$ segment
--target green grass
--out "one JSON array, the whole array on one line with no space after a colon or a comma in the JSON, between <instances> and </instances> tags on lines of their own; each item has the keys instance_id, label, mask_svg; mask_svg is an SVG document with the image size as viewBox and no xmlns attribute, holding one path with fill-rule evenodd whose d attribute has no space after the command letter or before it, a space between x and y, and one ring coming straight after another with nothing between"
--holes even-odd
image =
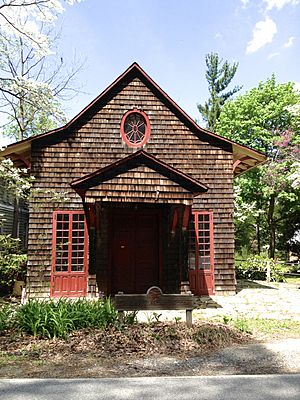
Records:
<instances>
[{"instance_id":1,"label":"green grass","mask_svg":"<svg viewBox=\"0 0 300 400\"><path fill-rule=\"evenodd\" d=\"M286 277L286 282L289 283L296 283L300 285L300 277Z\"/></svg>"},{"instance_id":2,"label":"green grass","mask_svg":"<svg viewBox=\"0 0 300 400\"><path fill-rule=\"evenodd\" d=\"M286 336L300 336L300 321L296 321L288 319L284 320L284 319L279 320L275 319L259 318L248 318L241 316L234 318L227 316L223 316L223 320L222 322L237 329L238 330L245 333L249 333L253 335L263 334L267 335Z\"/></svg>"}]
</instances>

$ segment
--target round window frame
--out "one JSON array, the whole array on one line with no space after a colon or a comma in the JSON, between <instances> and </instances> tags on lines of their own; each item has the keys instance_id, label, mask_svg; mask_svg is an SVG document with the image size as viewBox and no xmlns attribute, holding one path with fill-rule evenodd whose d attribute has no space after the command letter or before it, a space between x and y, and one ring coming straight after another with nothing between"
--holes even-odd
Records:
<instances>
[{"instance_id":1,"label":"round window frame","mask_svg":"<svg viewBox=\"0 0 300 400\"><path fill-rule=\"evenodd\" d=\"M123 142L130 147L136 148L144 146L148 141L150 137L150 130L151 132L150 126L150 122L148 117L146 113L138 109L134 109L127 111L123 116L121 122L120 130ZM131 115L132 114L140 114L144 120L145 122L145 134L143 140L137 143L133 143L128 139L124 128L125 128L125 124L127 117Z\"/></svg>"}]
</instances>

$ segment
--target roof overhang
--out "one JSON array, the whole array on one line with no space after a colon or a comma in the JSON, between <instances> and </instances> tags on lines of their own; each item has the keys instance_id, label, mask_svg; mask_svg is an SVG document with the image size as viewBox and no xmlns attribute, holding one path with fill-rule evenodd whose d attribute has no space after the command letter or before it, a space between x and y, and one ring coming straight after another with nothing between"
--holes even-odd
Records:
<instances>
[{"instance_id":1,"label":"roof overhang","mask_svg":"<svg viewBox=\"0 0 300 400\"><path fill-rule=\"evenodd\" d=\"M32 136L31 140L21 141L10 145L5 148L4 150L0 151L0 161L6 158L10 158L14 163L16 167L22 167L26 166L27 168L30 167L31 159L31 143L33 139L33 137Z\"/></svg>"},{"instance_id":2,"label":"roof overhang","mask_svg":"<svg viewBox=\"0 0 300 400\"><path fill-rule=\"evenodd\" d=\"M181 186L181 187L190 192L195 196L207 191L208 187L186 174L172 167L166 163L151 155L143 150L139 150L133 154L105 167L72 182L71 187L82 197L84 197L87 190L108 181L117 176L141 166L145 166L162 175Z\"/></svg>"},{"instance_id":3,"label":"roof overhang","mask_svg":"<svg viewBox=\"0 0 300 400\"><path fill-rule=\"evenodd\" d=\"M267 161L267 157L261 153L241 145L234 143L233 146L233 172L235 177Z\"/></svg>"}]
</instances>

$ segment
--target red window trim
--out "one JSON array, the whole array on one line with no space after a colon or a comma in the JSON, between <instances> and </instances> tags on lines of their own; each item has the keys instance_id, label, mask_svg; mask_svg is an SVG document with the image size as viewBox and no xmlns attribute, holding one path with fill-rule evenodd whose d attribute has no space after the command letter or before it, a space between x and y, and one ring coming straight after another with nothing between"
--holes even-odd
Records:
<instances>
[{"instance_id":1,"label":"red window trim","mask_svg":"<svg viewBox=\"0 0 300 400\"><path fill-rule=\"evenodd\" d=\"M214 269L214 241L213 222L214 224L213 217L213 211L201 211L195 210L191 212L194 219L195 235L195 250L194 248L195 254L195 270L200 270L199 265L199 228L198 230L199 215L209 215L209 240L210 248L209 246L210 256L210 270L213 271ZM202 269L205 270L205 268Z\"/></svg>"},{"instance_id":2,"label":"red window trim","mask_svg":"<svg viewBox=\"0 0 300 400\"><path fill-rule=\"evenodd\" d=\"M68 245L68 271L56 271L56 248L57 226L57 215L61 214L62 216L67 214L72 216L76 214L80 214L81 215L86 213L82 210L70 211L65 211L59 210L53 212L52 231L52 274L66 274L64 275L71 274L87 274L88 260L88 233L86 221L86 218L84 218L84 266L83 271L71 271L72 265L72 226L69 219Z\"/></svg>"},{"instance_id":3,"label":"red window trim","mask_svg":"<svg viewBox=\"0 0 300 400\"><path fill-rule=\"evenodd\" d=\"M130 147L136 148L144 146L148 141L150 136L150 122L148 117L146 113L142 111L135 108L134 109L127 111L123 116L121 122L120 130L122 138L123 141ZM145 135L142 141L138 143L133 143L129 141L126 135L124 127L125 126L125 122L128 116L133 113L137 113L141 115L145 121Z\"/></svg>"}]
</instances>

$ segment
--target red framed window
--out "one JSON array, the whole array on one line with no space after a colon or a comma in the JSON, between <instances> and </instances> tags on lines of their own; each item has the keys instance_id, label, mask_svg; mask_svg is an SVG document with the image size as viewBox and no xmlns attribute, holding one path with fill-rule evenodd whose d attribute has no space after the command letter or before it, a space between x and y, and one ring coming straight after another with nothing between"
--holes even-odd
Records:
<instances>
[{"instance_id":1,"label":"red framed window","mask_svg":"<svg viewBox=\"0 0 300 400\"><path fill-rule=\"evenodd\" d=\"M72 274L81 273L85 273L87 269L88 238L84 211L55 211L53 217L53 245L52 272L55 274L61 274L68 273Z\"/></svg>"},{"instance_id":2,"label":"red framed window","mask_svg":"<svg viewBox=\"0 0 300 400\"><path fill-rule=\"evenodd\" d=\"M137 109L133 109L125 113L123 117L122 117L120 130L123 141L130 147L140 147L147 143L149 139L150 135L150 122L148 117L145 112Z\"/></svg>"},{"instance_id":3,"label":"red framed window","mask_svg":"<svg viewBox=\"0 0 300 400\"><path fill-rule=\"evenodd\" d=\"M192 218L190 222L189 231L189 270L195 270L212 271L214 264L214 248L213 225L213 211L194 211L192 214Z\"/></svg>"}]
</instances>

